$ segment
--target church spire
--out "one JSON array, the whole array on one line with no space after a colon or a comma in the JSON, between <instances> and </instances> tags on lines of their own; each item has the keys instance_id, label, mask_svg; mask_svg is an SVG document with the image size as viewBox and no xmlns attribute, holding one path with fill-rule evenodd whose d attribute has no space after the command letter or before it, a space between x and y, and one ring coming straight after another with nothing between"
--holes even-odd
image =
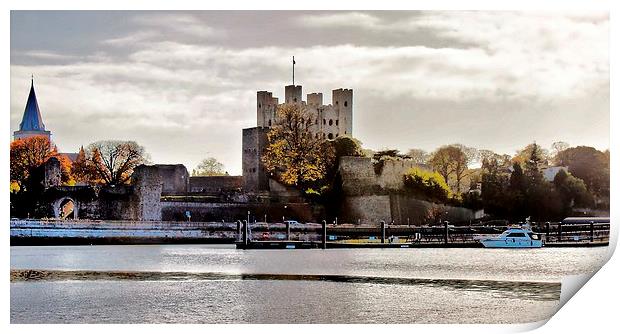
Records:
<instances>
[{"instance_id":1,"label":"church spire","mask_svg":"<svg viewBox=\"0 0 620 334\"><path fill-rule=\"evenodd\" d=\"M31 86L28 98L21 123L20 124L20 131L45 131L45 126L42 120L41 114L39 108L34 87L34 80L32 74L31 79Z\"/></svg>"}]
</instances>

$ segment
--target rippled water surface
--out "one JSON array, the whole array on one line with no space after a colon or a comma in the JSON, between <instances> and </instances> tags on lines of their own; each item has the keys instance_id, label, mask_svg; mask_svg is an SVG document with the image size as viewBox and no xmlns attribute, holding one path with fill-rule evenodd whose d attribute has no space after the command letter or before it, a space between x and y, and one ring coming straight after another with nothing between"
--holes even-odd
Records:
<instances>
[{"instance_id":1,"label":"rippled water surface","mask_svg":"<svg viewBox=\"0 0 620 334\"><path fill-rule=\"evenodd\" d=\"M75 246L11 247L11 270L31 269L57 271L56 279L13 281L11 285L11 323L159 323L166 322L189 323L477 323L519 323L536 321L548 318L558 306L560 281L564 276L589 273L598 269L606 257L608 247L588 248L496 249L342 249L320 250L238 250L230 246L182 245ZM95 279L84 271L101 274ZM138 272L142 275L119 275Z\"/></svg>"}]
</instances>

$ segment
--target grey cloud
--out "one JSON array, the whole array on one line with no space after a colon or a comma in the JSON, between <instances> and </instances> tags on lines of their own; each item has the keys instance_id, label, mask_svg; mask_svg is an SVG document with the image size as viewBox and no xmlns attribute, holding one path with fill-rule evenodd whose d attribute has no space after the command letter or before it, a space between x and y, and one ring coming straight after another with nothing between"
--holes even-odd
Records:
<instances>
[{"instance_id":1,"label":"grey cloud","mask_svg":"<svg viewBox=\"0 0 620 334\"><path fill-rule=\"evenodd\" d=\"M605 148L609 139L609 94L608 17L599 13L588 15L560 14L429 12L130 12L87 14L96 29L92 30L77 13L42 13L35 15L49 26L49 31L34 34L31 26L24 26L27 14L11 16L11 130L17 129L28 91L30 73L34 73L43 120L62 149L68 152L95 140L113 137L134 139L147 147L155 162L180 162L194 167L207 151L223 161L232 173L240 173L241 128L254 126L256 90L269 90L282 99L284 85L291 83L291 55L296 55L296 82L304 85L304 93L321 92L329 102L332 88L354 88L354 134L369 147L425 148L429 150L452 141L509 153L533 140L543 143L559 140ZM79 46L49 45L36 39L68 37ZM311 17L328 17L311 28L301 22ZM68 23L84 29L83 33L59 28ZM67 20L49 19L57 15ZM587 129L580 129L581 124L590 124ZM21 40L27 36L32 45ZM114 21L115 29L107 28Z\"/></svg>"}]
</instances>

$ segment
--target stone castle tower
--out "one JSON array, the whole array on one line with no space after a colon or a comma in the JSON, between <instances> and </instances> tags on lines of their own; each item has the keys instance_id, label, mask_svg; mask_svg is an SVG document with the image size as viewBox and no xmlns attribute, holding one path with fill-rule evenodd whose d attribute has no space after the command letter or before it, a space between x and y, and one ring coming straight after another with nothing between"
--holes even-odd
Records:
<instances>
[{"instance_id":1,"label":"stone castle tower","mask_svg":"<svg viewBox=\"0 0 620 334\"><path fill-rule=\"evenodd\" d=\"M37 100L33 82L31 78L31 87L22 119L19 130L14 132L14 140L35 136L43 136L50 140L51 138L51 132L46 130L42 119Z\"/></svg>"},{"instance_id":2,"label":"stone castle tower","mask_svg":"<svg viewBox=\"0 0 620 334\"><path fill-rule=\"evenodd\" d=\"M257 92L257 127L243 129L242 150L242 170L244 182L244 188L248 191L264 191L269 190L268 178L261 161L261 156L267 144L267 134L269 130L277 121L277 108L284 104L299 104L311 115L315 122L311 129L316 137L331 140L343 135L352 136L353 102L353 89L337 89L332 91L332 104L323 105L323 93L309 93L305 102L302 98L302 85L287 85L285 89L284 103L279 104L279 99L273 96L273 92L263 91Z\"/></svg>"},{"instance_id":3,"label":"stone castle tower","mask_svg":"<svg viewBox=\"0 0 620 334\"><path fill-rule=\"evenodd\" d=\"M337 89L332 91L332 103L328 105L323 104L323 93L311 93L307 95L307 101L302 101L302 86L298 85L289 85L285 87L285 98L284 103L289 103L300 104L316 121L315 125L312 129L315 134L326 139L333 139L342 135L352 135L353 101L353 91L350 89ZM279 101L277 97L273 97L272 92L260 91L257 94L257 126L270 128L276 121L276 112L279 105Z\"/></svg>"}]
</instances>

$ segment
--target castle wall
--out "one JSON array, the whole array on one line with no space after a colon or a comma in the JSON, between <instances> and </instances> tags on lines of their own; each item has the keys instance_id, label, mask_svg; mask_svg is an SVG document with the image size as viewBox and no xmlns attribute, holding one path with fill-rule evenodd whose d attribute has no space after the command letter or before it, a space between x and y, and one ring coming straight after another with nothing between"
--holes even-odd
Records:
<instances>
[{"instance_id":1,"label":"castle wall","mask_svg":"<svg viewBox=\"0 0 620 334\"><path fill-rule=\"evenodd\" d=\"M161 208L162 182L159 170L156 166L152 166L140 165L135 169L132 177L134 186L134 192L137 198L136 202L134 203L135 207L132 211L136 212L136 216L135 219L139 220L156 221L161 220Z\"/></svg>"},{"instance_id":2,"label":"castle wall","mask_svg":"<svg viewBox=\"0 0 620 334\"><path fill-rule=\"evenodd\" d=\"M158 170L162 184L162 191L164 194L179 193L184 193L188 191L189 187L189 174L185 166L181 164L159 164L151 166Z\"/></svg>"},{"instance_id":3,"label":"castle wall","mask_svg":"<svg viewBox=\"0 0 620 334\"><path fill-rule=\"evenodd\" d=\"M343 208L341 218L342 223L373 223L377 224L382 220L386 221L386 222L391 220L390 202L390 195L364 195L360 196L346 196L343 203Z\"/></svg>"},{"instance_id":4,"label":"castle wall","mask_svg":"<svg viewBox=\"0 0 620 334\"><path fill-rule=\"evenodd\" d=\"M268 178L261 159L263 151L267 145L267 138L268 128L257 127L253 128L243 129L242 134L242 162L243 184L244 190L254 192L268 190Z\"/></svg>"},{"instance_id":5,"label":"castle wall","mask_svg":"<svg viewBox=\"0 0 620 334\"><path fill-rule=\"evenodd\" d=\"M410 224L423 224L427 222L428 211L433 207L438 207L445 213L441 219L456 222L468 221L475 218L473 211L465 208L448 206L424 201L402 192L404 186L403 176L411 167L425 168L425 166L416 164L407 160L385 160L376 174L371 158L361 157L340 157L339 172L342 182L342 187L345 197L341 209L341 219L347 222L354 223L358 222L376 224L383 220L387 222L393 221L398 224L407 224L408 220Z\"/></svg>"},{"instance_id":6,"label":"castle wall","mask_svg":"<svg viewBox=\"0 0 620 334\"><path fill-rule=\"evenodd\" d=\"M401 190L404 186L403 176L410 168L424 168L424 166L418 164L410 160L387 160L383 162L381 173L377 177L377 182L381 188L392 190Z\"/></svg>"},{"instance_id":7,"label":"castle wall","mask_svg":"<svg viewBox=\"0 0 620 334\"><path fill-rule=\"evenodd\" d=\"M54 186L59 186L62 184L61 175L61 169L60 162L57 158L53 157L45 162L42 167L44 172L43 183L43 188L48 188Z\"/></svg>"},{"instance_id":8,"label":"castle wall","mask_svg":"<svg viewBox=\"0 0 620 334\"><path fill-rule=\"evenodd\" d=\"M375 194L380 193L379 185L377 184L372 162L371 158L361 157L350 157L346 156L340 158L338 173L341 175L343 192L347 195L353 196L373 193Z\"/></svg>"},{"instance_id":9,"label":"castle wall","mask_svg":"<svg viewBox=\"0 0 620 334\"><path fill-rule=\"evenodd\" d=\"M220 192L237 191L244 186L244 181L242 176L193 176L189 178L189 192L196 193L205 192L209 193Z\"/></svg>"},{"instance_id":10,"label":"castle wall","mask_svg":"<svg viewBox=\"0 0 620 334\"><path fill-rule=\"evenodd\" d=\"M475 211L461 207L457 207L434 203L418 199L408 195L390 195L390 202L391 219L397 224L407 224L408 221L411 225L417 225L430 224L434 223L427 216L430 209L436 207L440 209L442 213L441 220L446 220L452 222L462 222L475 219Z\"/></svg>"},{"instance_id":11,"label":"castle wall","mask_svg":"<svg viewBox=\"0 0 620 334\"><path fill-rule=\"evenodd\" d=\"M223 220L227 221L246 220L250 211L250 220L264 221L266 214L268 222L277 222L282 221L282 217L289 219L293 218L301 221L314 222L320 217L321 212L316 212L315 208L306 203L215 203L193 202L162 202L162 220L167 221L183 221L187 220L185 213L189 210L192 221L219 221Z\"/></svg>"}]
</instances>

